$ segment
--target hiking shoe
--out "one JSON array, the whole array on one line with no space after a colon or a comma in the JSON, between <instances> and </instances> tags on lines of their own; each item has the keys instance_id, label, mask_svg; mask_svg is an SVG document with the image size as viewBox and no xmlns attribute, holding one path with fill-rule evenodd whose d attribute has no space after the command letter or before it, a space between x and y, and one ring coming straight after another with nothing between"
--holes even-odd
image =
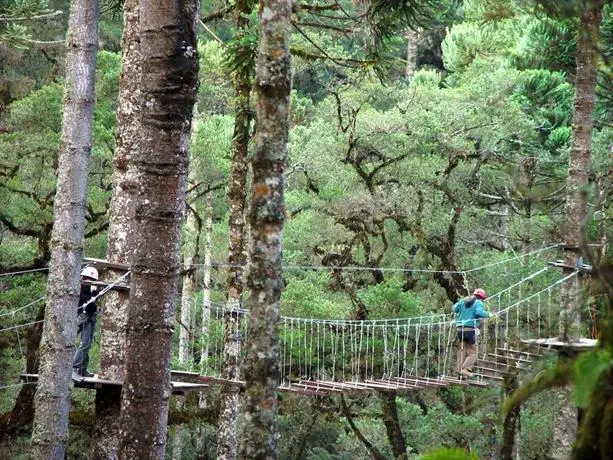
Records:
<instances>
[{"instance_id":1,"label":"hiking shoe","mask_svg":"<svg viewBox=\"0 0 613 460\"><path fill-rule=\"evenodd\" d=\"M91 373L87 371L83 371L80 375L83 377L94 377L95 374Z\"/></svg>"}]
</instances>

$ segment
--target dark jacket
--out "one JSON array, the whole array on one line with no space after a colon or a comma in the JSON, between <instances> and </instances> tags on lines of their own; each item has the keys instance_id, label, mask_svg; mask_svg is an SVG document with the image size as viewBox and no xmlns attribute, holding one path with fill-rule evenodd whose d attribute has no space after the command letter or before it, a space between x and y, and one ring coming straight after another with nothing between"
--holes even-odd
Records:
<instances>
[{"instance_id":1,"label":"dark jacket","mask_svg":"<svg viewBox=\"0 0 613 460\"><path fill-rule=\"evenodd\" d=\"M82 306L86 303L93 297L97 296L97 292L92 292L92 286L88 285L84 285L82 284L80 292L78 314L83 313L83 309ZM90 303L85 307L85 311L88 315L93 316L97 312L97 308L96 301Z\"/></svg>"}]
</instances>

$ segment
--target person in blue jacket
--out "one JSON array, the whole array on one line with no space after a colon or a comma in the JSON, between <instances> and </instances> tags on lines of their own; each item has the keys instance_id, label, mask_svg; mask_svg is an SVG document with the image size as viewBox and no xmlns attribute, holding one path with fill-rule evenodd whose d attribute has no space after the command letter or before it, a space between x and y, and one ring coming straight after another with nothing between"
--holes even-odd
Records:
<instances>
[{"instance_id":1,"label":"person in blue jacket","mask_svg":"<svg viewBox=\"0 0 613 460\"><path fill-rule=\"evenodd\" d=\"M489 313L485 310L483 301L488 297L483 289L477 288L472 295L459 301L454 305L453 310L456 315L457 336L459 343L459 347L457 359L457 371L460 377L469 377L472 375L471 371L477 360L478 349L477 344L477 331L481 319L489 317Z\"/></svg>"}]
</instances>

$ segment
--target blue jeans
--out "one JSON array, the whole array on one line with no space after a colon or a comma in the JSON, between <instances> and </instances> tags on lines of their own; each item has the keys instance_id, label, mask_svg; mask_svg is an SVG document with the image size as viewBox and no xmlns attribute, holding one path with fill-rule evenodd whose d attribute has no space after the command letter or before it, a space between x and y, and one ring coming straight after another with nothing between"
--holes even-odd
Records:
<instances>
[{"instance_id":1,"label":"blue jeans","mask_svg":"<svg viewBox=\"0 0 613 460\"><path fill-rule=\"evenodd\" d=\"M82 375L86 373L89 362L89 351L92 345L96 321L96 316L85 313L78 314L78 332L80 335L80 341L74 356L72 366L75 373Z\"/></svg>"}]
</instances>

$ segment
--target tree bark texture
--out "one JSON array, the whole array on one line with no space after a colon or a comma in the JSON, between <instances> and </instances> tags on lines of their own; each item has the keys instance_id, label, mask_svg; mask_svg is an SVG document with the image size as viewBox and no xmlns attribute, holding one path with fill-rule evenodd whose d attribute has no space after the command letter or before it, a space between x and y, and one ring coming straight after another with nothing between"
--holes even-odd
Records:
<instances>
[{"instance_id":1,"label":"tree bark texture","mask_svg":"<svg viewBox=\"0 0 613 460\"><path fill-rule=\"evenodd\" d=\"M401 427L398 415L396 403L396 392L379 392L379 399L381 403L382 413L382 417L386 430L388 439L394 455L394 458L398 460L407 459L407 451L406 442Z\"/></svg>"},{"instance_id":2,"label":"tree bark texture","mask_svg":"<svg viewBox=\"0 0 613 460\"><path fill-rule=\"evenodd\" d=\"M138 0L125 0L124 5L124 26L122 40L122 57L117 115L116 149L114 155L114 165L113 190L110 205L107 256L109 261L130 266L133 258L134 242L134 220L136 201L138 190L138 175L134 161L138 156L140 145L140 111L141 97L140 86L141 66L139 16ZM127 316L129 304L129 293L124 291L111 290L103 297L104 313L101 318L100 371L101 378L117 381L123 381L125 339L127 327ZM96 415L92 440L92 454L95 459L117 459L119 448L119 419L121 399L121 390L109 387L96 390ZM110 269L106 280L113 281L124 273Z\"/></svg>"},{"instance_id":3,"label":"tree bark texture","mask_svg":"<svg viewBox=\"0 0 613 460\"><path fill-rule=\"evenodd\" d=\"M209 352L208 347L208 340L204 339L209 335L211 299L212 244L213 222L213 213L210 196L208 196L206 203L204 259L203 290L202 320L201 333L200 373L204 374Z\"/></svg>"},{"instance_id":4,"label":"tree bark texture","mask_svg":"<svg viewBox=\"0 0 613 460\"><path fill-rule=\"evenodd\" d=\"M247 66L241 66L234 75L235 97L235 116L233 136L233 150L231 176L227 195L230 209L229 224L229 242L228 263L229 267L227 304L229 308L241 305L244 282L244 267L246 263L245 240L245 208L248 165L247 161L251 121L253 117L250 105L250 96L252 84L252 69ZM238 443L237 428L237 420L239 397L239 387L223 386L220 404L220 415L218 423L217 452L218 459L236 459ZM224 377L230 380L239 380L241 343L240 330L240 315L230 311L224 315ZM253 7L253 0L237 0L236 5L236 24L238 37L244 35L249 26L249 15ZM238 47L236 59L248 58L249 47Z\"/></svg>"},{"instance_id":5,"label":"tree bark texture","mask_svg":"<svg viewBox=\"0 0 613 460\"><path fill-rule=\"evenodd\" d=\"M590 167L593 123L593 110L595 102L595 88L597 76L597 66L599 35L599 27L602 15L603 0L583 0L581 7L576 56L575 96L572 129L572 141L569 164L569 172L566 184L565 224L564 233L566 240L565 263L572 266L576 265L583 238L583 227L587 214L586 197L584 187L588 184ZM567 340L575 338L579 335L578 326L579 321L578 296L574 283L564 283L562 290L562 306L560 314L560 339Z\"/></svg>"},{"instance_id":6,"label":"tree bark texture","mask_svg":"<svg viewBox=\"0 0 613 460\"><path fill-rule=\"evenodd\" d=\"M58 176L54 207L54 220L51 243L51 256L46 296L45 320L41 344L39 378L35 398L35 413L32 437L32 457L44 459L64 459L68 435L68 415L70 407L71 362L74 351L77 328L77 310L80 287L80 275L84 237L88 167L92 138L92 124L94 105L95 69L98 41L99 4L97 0L72 0L67 37L66 76L61 141L58 163Z\"/></svg>"},{"instance_id":7,"label":"tree bark texture","mask_svg":"<svg viewBox=\"0 0 613 460\"><path fill-rule=\"evenodd\" d=\"M170 388L170 358L180 265L179 252L183 217L188 160L187 151L193 107L196 99L198 66L196 23L197 17L197 1L143 0L140 4L140 27L142 70L141 142L139 156L135 160L139 173L140 185L135 214L136 229L125 354L125 374L122 397L120 424L120 458L164 459Z\"/></svg>"},{"instance_id":8,"label":"tree bark texture","mask_svg":"<svg viewBox=\"0 0 613 460\"><path fill-rule=\"evenodd\" d=\"M244 368L246 384L245 418L247 423L241 440L239 458L277 459L277 388L280 382L278 334L279 336L280 300L282 288L282 232L285 211L283 190L289 126L291 79L291 63L289 50L291 2L287 0L261 0L259 11L259 45L256 69L255 89L257 93L255 151L252 162L253 182L249 220L252 242L247 284L250 294L246 304L250 315L250 333L247 341Z\"/></svg>"}]
</instances>

